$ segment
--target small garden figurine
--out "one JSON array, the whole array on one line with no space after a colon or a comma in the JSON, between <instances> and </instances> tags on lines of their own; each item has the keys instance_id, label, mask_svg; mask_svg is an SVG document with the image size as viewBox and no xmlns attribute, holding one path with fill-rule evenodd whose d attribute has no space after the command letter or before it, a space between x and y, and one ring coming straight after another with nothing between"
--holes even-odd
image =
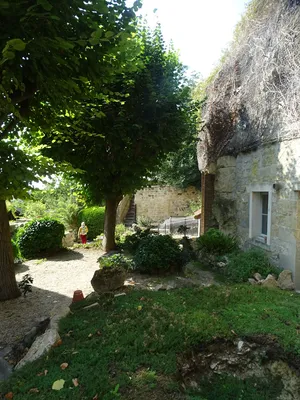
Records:
<instances>
[{"instance_id":1,"label":"small garden figurine","mask_svg":"<svg viewBox=\"0 0 300 400\"><path fill-rule=\"evenodd\" d=\"M82 222L80 228L79 226L78 235L78 239L80 236L82 244L86 244L87 242L87 238L88 228L85 224L85 222Z\"/></svg>"}]
</instances>

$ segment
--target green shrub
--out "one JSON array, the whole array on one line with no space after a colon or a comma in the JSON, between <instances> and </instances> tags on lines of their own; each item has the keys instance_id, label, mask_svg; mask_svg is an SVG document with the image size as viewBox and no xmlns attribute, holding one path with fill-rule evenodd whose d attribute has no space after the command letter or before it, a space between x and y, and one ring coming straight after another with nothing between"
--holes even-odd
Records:
<instances>
[{"instance_id":1,"label":"green shrub","mask_svg":"<svg viewBox=\"0 0 300 400\"><path fill-rule=\"evenodd\" d=\"M130 258L126 257L122 254L113 254L115 255L107 256L108 257L103 256L98 259L99 264L100 268L122 268L126 270L133 270L134 268L134 262Z\"/></svg>"},{"instance_id":2,"label":"green shrub","mask_svg":"<svg viewBox=\"0 0 300 400\"><path fill-rule=\"evenodd\" d=\"M104 231L104 223L105 211L105 207L89 207L80 211L78 215L78 229L81 223L81 222L85 222L88 228L88 232L87 236L89 240L92 240L96 238L100 233Z\"/></svg>"},{"instance_id":3,"label":"green shrub","mask_svg":"<svg viewBox=\"0 0 300 400\"><path fill-rule=\"evenodd\" d=\"M64 225L57 221L53 219L44 218L39 220L34 220L28 223L22 228L19 229L16 235L16 242L20 250L21 256L25 258L33 258L37 256L41 253L47 251L53 251L58 249L62 247L62 239L64 235Z\"/></svg>"},{"instance_id":4,"label":"green shrub","mask_svg":"<svg viewBox=\"0 0 300 400\"><path fill-rule=\"evenodd\" d=\"M232 253L238 250L238 242L236 238L229 235L224 234L224 233L217 229L211 229L208 230L205 234L196 239L196 247L199 252L203 255L209 255L220 256Z\"/></svg>"},{"instance_id":5,"label":"green shrub","mask_svg":"<svg viewBox=\"0 0 300 400\"><path fill-rule=\"evenodd\" d=\"M161 272L165 272L176 269L182 265L181 252L178 244L171 236L165 235L152 235L142 239L135 254L134 259L135 264L137 269L143 272L147 272L149 273L163 271Z\"/></svg>"},{"instance_id":6,"label":"green shrub","mask_svg":"<svg viewBox=\"0 0 300 400\"><path fill-rule=\"evenodd\" d=\"M130 235L127 235L123 243L120 243L120 247L125 251L133 255L135 254L142 240L146 238L154 236L150 233L150 229L142 230L143 229L137 227L136 229L137 229L135 233Z\"/></svg>"},{"instance_id":7,"label":"green shrub","mask_svg":"<svg viewBox=\"0 0 300 400\"><path fill-rule=\"evenodd\" d=\"M234 282L246 282L249 278L253 277L253 274L257 272L261 274L265 278L269 274L273 274L277 276L280 272L279 268L276 267L271 264L266 254L263 250L259 249L251 249L244 252L230 255L229 258L228 263L225 268L225 273L230 280Z\"/></svg>"},{"instance_id":8,"label":"green shrub","mask_svg":"<svg viewBox=\"0 0 300 400\"><path fill-rule=\"evenodd\" d=\"M13 251L14 260L19 259L21 259L21 255L19 247L17 242L15 242L17 241L13 239L11 240Z\"/></svg>"}]
</instances>

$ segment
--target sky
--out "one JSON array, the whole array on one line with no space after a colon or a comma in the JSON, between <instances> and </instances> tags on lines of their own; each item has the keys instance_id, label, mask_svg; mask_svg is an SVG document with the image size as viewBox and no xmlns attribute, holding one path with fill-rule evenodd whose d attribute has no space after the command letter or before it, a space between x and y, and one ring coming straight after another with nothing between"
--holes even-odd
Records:
<instances>
[{"instance_id":1,"label":"sky","mask_svg":"<svg viewBox=\"0 0 300 400\"><path fill-rule=\"evenodd\" d=\"M240 19L246 7L247 0L143 0L142 15L147 17L149 25L153 27L157 21L161 23L164 37L167 43L173 41L175 48L179 50L181 61L189 67L190 72L194 71L200 73L205 79L217 64L222 54L222 50L226 49L232 39L235 26ZM129 6L134 0L128 0ZM154 8L158 10L153 14Z\"/></svg>"}]
</instances>

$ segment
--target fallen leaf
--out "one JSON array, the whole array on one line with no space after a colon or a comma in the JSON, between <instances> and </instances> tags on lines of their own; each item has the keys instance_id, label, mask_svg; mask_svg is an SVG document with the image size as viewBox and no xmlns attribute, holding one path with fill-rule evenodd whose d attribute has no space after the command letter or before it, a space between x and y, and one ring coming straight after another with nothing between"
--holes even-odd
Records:
<instances>
[{"instance_id":1,"label":"fallen leaf","mask_svg":"<svg viewBox=\"0 0 300 400\"><path fill-rule=\"evenodd\" d=\"M62 345L62 339L59 339L59 341L58 339L52 347L58 347Z\"/></svg>"},{"instance_id":2,"label":"fallen leaf","mask_svg":"<svg viewBox=\"0 0 300 400\"><path fill-rule=\"evenodd\" d=\"M142 310L142 306L141 305L137 307L137 310L140 311Z\"/></svg>"},{"instance_id":3,"label":"fallen leaf","mask_svg":"<svg viewBox=\"0 0 300 400\"><path fill-rule=\"evenodd\" d=\"M145 300L145 297L141 297L140 300L143 301Z\"/></svg>"},{"instance_id":4,"label":"fallen leaf","mask_svg":"<svg viewBox=\"0 0 300 400\"><path fill-rule=\"evenodd\" d=\"M14 397L13 392L10 392L8 393L4 396L6 400L7 399L13 399L13 395Z\"/></svg>"},{"instance_id":5,"label":"fallen leaf","mask_svg":"<svg viewBox=\"0 0 300 400\"><path fill-rule=\"evenodd\" d=\"M98 330L97 333L98 336L101 336L102 335L101 331Z\"/></svg>"},{"instance_id":6,"label":"fallen leaf","mask_svg":"<svg viewBox=\"0 0 300 400\"><path fill-rule=\"evenodd\" d=\"M59 391L60 390L64 387L65 380L61 379L56 381L55 381L52 386L52 389L55 390Z\"/></svg>"},{"instance_id":7,"label":"fallen leaf","mask_svg":"<svg viewBox=\"0 0 300 400\"><path fill-rule=\"evenodd\" d=\"M69 364L67 363L62 363L60 366L61 369L64 370L68 367Z\"/></svg>"},{"instance_id":8,"label":"fallen leaf","mask_svg":"<svg viewBox=\"0 0 300 400\"><path fill-rule=\"evenodd\" d=\"M79 385L78 380L79 379L76 378L72 379L72 381L75 387L78 387Z\"/></svg>"},{"instance_id":9,"label":"fallen leaf","mask_svg":"<svg viewBox=\"0 0 300 400\"><path fill-rule=\"evenodd\" d=\"M99 398L97 393L93 398L92 400L98 400Z\"/></svg>"},{"instance_id":10,"label":"fallen leaf","mask_svg":"<svg viewBox=\"0 0 300 400\"><path fill-rule=\"evenodd\" d=\"M37 388L31 388L29 391L29 393L39 393L39 389Z\"/></svg>"},{"instance_id":11,"label":"fallen leaf","mask_svg":"<svg viewBox=\"0 0 300 400\"><path fill-rule=\"evenodd\" d=\"M37 376L46 376L48 372L48 370L45 370L37 374Z\"/></svg>"},{"instance_id":12,"label":"fallen leaf","mask_svg":"<svg viewBox=\"0 0 300 400\"><path fill-rule=\"evenodd\" d=\"M91 333L87 336L90 338L94 335Z\"/></svg>"}]
</instances>

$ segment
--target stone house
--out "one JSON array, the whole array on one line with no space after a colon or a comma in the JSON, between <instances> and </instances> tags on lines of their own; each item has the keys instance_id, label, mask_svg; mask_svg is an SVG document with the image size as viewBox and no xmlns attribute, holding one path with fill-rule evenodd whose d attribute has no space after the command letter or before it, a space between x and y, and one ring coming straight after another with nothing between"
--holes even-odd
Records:
<instances>
[{"instance_id":1,"label":"stone house","mask_svg":"<svg viewBox=\"0 0 300 400\"><path fill-rule=\"evenodd\" d=\"M254 246L264 249L275 263L281 267L292 271L296 287L300 291L300 78L300 34L296 26L300 27L300 7L280 0L255 0L256 9L252 9L251 20L244 19L242 28L243 34L229 52L216 77L207 89L207 100L203 110L204 124L198 147L198 156L199 168L202 172L202 233L212 226L216 226L225 232L237 235L244 247Z\"/></svg>"}]
</instances>

